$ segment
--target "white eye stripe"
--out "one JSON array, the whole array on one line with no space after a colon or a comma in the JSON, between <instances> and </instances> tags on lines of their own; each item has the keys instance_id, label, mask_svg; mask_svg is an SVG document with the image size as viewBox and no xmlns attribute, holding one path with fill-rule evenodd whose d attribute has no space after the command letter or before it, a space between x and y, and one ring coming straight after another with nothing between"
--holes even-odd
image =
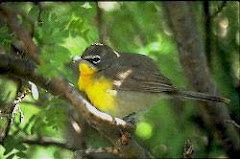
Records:
<instances>
[{"instance_id":1,"label":"white eye stripe","mask_svg":"<svg viewBox=\"0 0 240 159\"><path fill-rule=\"evenodd\" d=\"M99 63L101 61L101 57L99 55L95 55L90 58L92 58L92 62L95 64Z\"/></svg>"},{"instance_id":2,"label":"white eye stripe","mask_svg":"<svg viewBox=\"0 0 240 159\"><path fill-rule=\"evenodd\" d=\"M102 58L98 55L93 55L92 58L100 58L98 59Z\"/></svg>"},{"instance_id":3,"label":"white eye stripe","mask_svg":"<svg viewBox=\"0 0 240 159\"><path fill-rule=\"evenodd\" d=\"M113 50L114 54L118 57L120 57L119 53L117 51Z\"/></svg>"},{"instance_id":4,"label":"white eye stripe","mask_svg":"<svg viewBox=\"0 0 240 159\"><path fill-rule=\"evenodd\" d=\"M90 46L92 46L96 45L97 46L103 46L105 44L99 43L95 43Z\"/></svg>"},{"instance_id":5,"label":"white eye stripe","mask_svg":"<svg viewBox=\"0 0 240 159\"><path fill-rule=\"evenodd\" d=\"M90 56L85 56L81 59L84 59L94 64L96 64L100 63L101 59L102 58L98 55L88 55Z\"/></svg>"}]
</instances>

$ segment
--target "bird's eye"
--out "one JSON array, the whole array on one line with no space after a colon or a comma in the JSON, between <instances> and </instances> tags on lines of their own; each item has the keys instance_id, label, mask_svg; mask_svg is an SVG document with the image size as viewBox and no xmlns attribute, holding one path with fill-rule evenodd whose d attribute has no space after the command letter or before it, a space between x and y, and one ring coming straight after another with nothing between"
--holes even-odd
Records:
<instances>
[{"instance_id":1,"label":"bird's eye","mask_svg":"<svg viewBox=\"0 0 240 159\"><path fill-rule=\"evenodd\" d=\"M98 64L101 60L100 56L96 55L97 56L93 56L91 61L92 61L93 64Z\"/></svg>"}]
</instances>

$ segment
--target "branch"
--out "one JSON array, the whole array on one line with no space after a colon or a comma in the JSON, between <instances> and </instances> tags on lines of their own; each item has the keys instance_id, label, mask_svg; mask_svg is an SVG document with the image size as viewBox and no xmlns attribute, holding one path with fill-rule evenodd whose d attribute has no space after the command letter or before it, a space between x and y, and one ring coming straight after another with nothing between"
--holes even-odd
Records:
<instances>
[{"instance_id":1,"label":"branch","mask_svg":"<svg viewBox=\"0 0 240 159\"><path fill-rule=\"evenodd\" d=\"M102 148L94 149L90 148L83 150L77 150L76 153L83 157L88 157L92 158L90 156L94 154L94 155L99 154L105 154L103 153L107 154L118 155L120 158L119 153L120 152L116 149L112 147L104 147L106 148Z\"/></svg>"},{"instance_id":2,"label":"branch","mask_svg":"<svg viewBox=\"0 0 240 159\"><path fill-rule=\"evenodd\" d=\"M31 36L30 35L25 29L21 28L20 24L18 22L16 13L12 11L8 8L7 8L2 5L0 5L0 15L4 17L7 23L11 29L16 35L19 39L23 41L24 45L25 45L28 52L28 54L27 55L37 63L39 64L40 62L38 58L37 59L38 49L32 40Z\"/></svg>"},{"instance_id":3,"label":"branch","mask_svg":"<svg viewBox=\"0 0 240 159\"><path fill-rule=\"evenodd\" d=\"M210 12L210 2L206 1L204 1L203 4L204 19L205 35L205 55L206 53L208 67L212 66L211 65L212 60L211 59L212 45L211 41L212 37L211 32L212 34L211 25L212 27Z\"/></svg>"},{"instance_id":4,"label":"branch","mask_svg":"<svg viewBox=\"0 0 240 159\"><path fill-rule=\"evenodd\" d=\"M96 7L97 11L95 19L96 19L97 26L98 30L99 42L101 43L105 43L106 41L104 33L103 18L103 11L99 6L98 2L96 2Z\"/></svg>"},{"instance_id":5,"label":"branch","mask_svg":"<svg viewBox=\"0 0 240 159\"><path fill-rule=\"evenodd\" d=\"M215 9L215 11L211 16L211 18L215 18L223 9L226 5L227 3L227 1L223 1L219 7L218 7L216 11Z\"/></svg>"},{"instance_id":6,"label":"branch","mask_svg":"<svg viewBox=\"0 0 240 159\"><path fill-rule=\"evenodd\" d=\"M71 145L70 145L64 141L61 141L61 140L48 137L26 137L21 141L24 143L32 145L37 145L46 147L47 146L54 146L65 149L72 151L83 157L87 157L92 155L95 154L101 154L106 153L108 154L119 155L119 150L112 147L100 148L95 149L91 148L80 150L78 148Z\"/></svg>"},{"instance_id":7,"label":"branch","mask_svg":"<svg viewBox=\"0 0 240 159\"><path fill-rule=\"evenodd\" d=\"M42 18L42 14L43 8L41 2L34 2L34 4L38 6L39 11L38 14L38 19L37 17L38 21L37 19L39 25L41 26L43 22Z\"/></svg>"},{"instance_id":8,"label":"branch","mask_svg":"<svg viewBox=\"0 0 240 159\"><path fill-rule=\"evenodd\" d=\"M100 7L99 2L96 2L96 15L94 19L95 19L96 25L98 30L99 42L102 43L106 43L108 39L107 33L108 34L106 27L106 25L104 25L104 10Z\"/></svg>"},{"instance_id":9,"label":"branch","mask_svg":"<svg viewBox=\"0 0 240 159\"><path fill-rule=\"evenodd\" d=\"M218 94L218 91L210 75L209 70L207 66L206 58L204 54L204 48L202 40L200 36L199 29L196 27L198 26L194 17L193 11L189 2L185 2L164 2L164 7L169 18L172 29L173 30L178 47L179 55L181 64L184 70L186 76L189 80L189 84L196 90L200 92L208 92L211 94ZM225 105L211 102L207 102L203 107L199 107L202 117L206 125L208 125L211 129L217 133L219 138L227 153L231 157L238 156L240 152L240 138L238 133L235 128L231 125L223 121L226 120L230 120L229 112Z\"/></svg>"},{"instance_id":10,"label":"branch","mask_svg":"<svg viewBox=\"0 0 240 159\"><path fill-rule=\"evenodd\" d=\"M34 138L30 137L27 137L23 139L22 142L28 144L38 145L47 146L56 146L61 148L66 149L73 151L79 150L75 147L73 147L67 144L66 142L60 141L57 139L55 139L47 137Z\"/></svg>"},{"instance_id":11,"label":"branch","mask_svg":"<svg viewBox=\"0 0 240 159\"><path fill-rule=\"evenodd\" d=\"M5 114L5 113L2 115L0 111L0 115L3 116L7 117L6 129L5 128L4 134L1 140L2 143L4 143L4 139L8 136L11 126L11 125L13 121L17 110L19 110L21 114L20 115L20 120L22 120L24 118L23 115L21 108L19 108L19 104L21 103L24 98L29 92L27 89L26 91L20 92L18 92L18 94L16 98L11 105L10 107L9 105L9 113Z\"/></svg>"},{"instance_id":12,"label":"branch","mask_svg":"<svg viewBox=\"0 0 240 159\"><path fill-rule=\"evenodd\" d=\"M185 143L184 148L184 154L183 152L184 159L191 159L194 151L193 145L191 141L191 140L188 139Z\"/></svg>"},{"instance_id":13,"label":"branch","mask_svg":"<svg viewBox=\"0 0 240 159\"><path fill-rule=\"evenodd\" d=\"M82 116L86 120L95 128L107 138L114 146L118 148L124 157L133 158L146 158L150 156L150 153L148 152L142 147L133 139L129 140L126 145L119 143L119 140L121 137L122 132L133 132L133 126L118 118L114 118L107 114L99 111L93 106L85 99L81 95L81 94L62 78L58 77L54 79L50 80L45 79L42 75L37 74L36 67L32 62L14 58L12 58L2 54L0 54L0 70L4 70L3 72L7 73L8 75L15 76L19 77L23 79L32 81L39 86L45 89L54 95L59 97L67 101L76 107L78 111Z\"/></svg>"},{"instance_id":14,"label":"branch","mask_svg":"<svg viewBox=\"0 0 240 159\"><path fill-rule=\"evenodd\" d=\"M233 125L237 128L240 129L240 125L233 120L226 120L224 121Z\"/></svg>"}]
</instances>

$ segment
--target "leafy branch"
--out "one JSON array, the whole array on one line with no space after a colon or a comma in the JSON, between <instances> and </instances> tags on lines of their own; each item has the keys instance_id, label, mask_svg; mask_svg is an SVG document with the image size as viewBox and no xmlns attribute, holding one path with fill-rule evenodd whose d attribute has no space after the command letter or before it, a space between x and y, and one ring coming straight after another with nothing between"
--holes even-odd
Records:
<instances>
[{"instance_id":1,"label":"leafy branch","mask_svg":"<svg viewBox=\"0 0 240 159\"><path fill-rule=\"evenodd\" d=\"M36 73L36 66L32 62L26 61L19 59L14 59L5 55L0 54L0 69L8 71L7 75L13 76L17 76L22 78L26 80L29 80L35 83L39 86L47 90L54 95L59 97L67 101L76 107L80 114L93 126L102 133L104 134L104 136L110 140L114 146L118 147L125 157L134 157L132 156L144 158L148 156L146 152L135 140L131 139L127 145L119 144L119 140L121 136L122 131L132 132L133 127L124 121L118 118L114 118L109 115L99 111L94 107L85 99L68 83L63 79L59 77L52 80L48 80L41 76Z\"/></svg>"},{"instance_id":2,"label":"leafy branch","mask_svg":"<svg viewBox=\"0 0 240 159\"><path fill-rule=\"evenodd\" d=\"M0 15L1 15L5 18L7 23L11 29L17 36L18 38L22 40L25 45L26 49L27 49L28 53L27 55L32 58L35 62L40 63L40 62L37 56L38 52L38 50L36 46L32 40L32 39L29 33L19 25L16 14L15 12L11 11L6 7L2 5L0 5Z\"/></svg>"},{"instance_id":3,"label":"leafy branch","mask_svg":"<svg viewBox=\"0 0 240 159\"><path fill-rule=\"evenodd\" d=\"M4 70L0 72L2 72L10 77L17 77L27 81L32 81L37 85L45 89L50 93L66 101L72 105L75 106L79 113L90 125L96 129L102 134L118 149L120 153L123 157L132 158L144 158L151 157L150 153L140 145L133 139L128 140L127 144L123 144L121 141L121 137L126 133L133 132L134 129L132 125L119 118L115 118L109 115L98 110L93 106L70 84L64 79L60 77L56 77L52 79L46 78L37 71L37 69L41 64L38 54L39 50L33 41L29 33L21 27L17 21L16 14L7 8L6 8L1 5L0 8L0 15L4 17L7 23L11 29L24 44L26 48L28 56L30 60L21 59L12 57L0 52L0 70Z\"/></svg>"}]
</instances>

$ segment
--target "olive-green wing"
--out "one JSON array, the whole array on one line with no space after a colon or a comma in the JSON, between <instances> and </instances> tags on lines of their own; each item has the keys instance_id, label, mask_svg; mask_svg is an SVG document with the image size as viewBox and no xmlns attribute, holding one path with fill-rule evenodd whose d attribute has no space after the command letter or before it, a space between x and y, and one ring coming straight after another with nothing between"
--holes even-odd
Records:
<instances>
[{"instance_id":1,"label":"olive-green wing","mask_svg":"<svg viewBox=\"0 0 240 159\"><path fill-rule=\"evenodd\" d=\"M146 72L138 72L138 70L133 70L133 73L129 75L126 79L120 80L120 82L119 83L115 82L114 88L117 90L129 91L148 92L153 93L170 92L176 89L172 86L172 85L168 79L159 74L153 74L155 73L144 71Z\"/></svg>"},{"instance_id":2,"label":"olive-green wing","mask_svg":"<svg viewBox=\"0 0 240 159\"><path fill-rule=\"evenodd\" d=\"M110 76L113 81L114 85L114 89L119 90L127 91L148 92L152 93L171 92L177 89L171 84L171 83L169 79L162 75L160 71L154 61L149 58L145 56L140 55L124 54L126 56L124 56L120 59L111 67L106 71L106 73L109 78Z\"/></svg>"}]
</instances>

